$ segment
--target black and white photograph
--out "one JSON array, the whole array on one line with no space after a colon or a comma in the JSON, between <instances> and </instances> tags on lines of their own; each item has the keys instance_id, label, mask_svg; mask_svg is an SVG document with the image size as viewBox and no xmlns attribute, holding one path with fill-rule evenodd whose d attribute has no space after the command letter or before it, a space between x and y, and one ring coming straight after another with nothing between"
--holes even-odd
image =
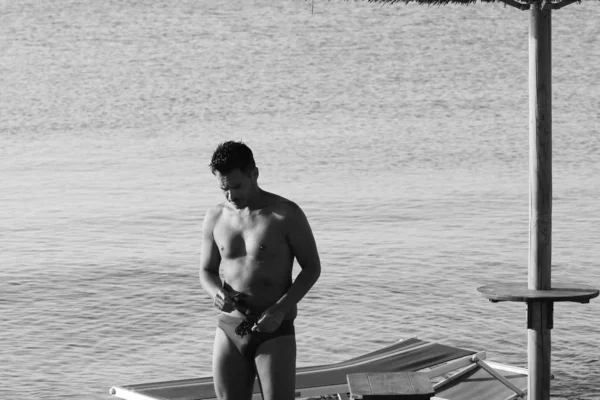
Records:
<instances>
[{"instance_id":1,"label":"black and white photograph","mask_svg":"<svg viewBox=\"0 0 600 400\"><path fill-rule=\"evenodd\" d=\"M0 395L8 400L600 400L600 0L0 0Z\"/></svg>"}]
</instances>

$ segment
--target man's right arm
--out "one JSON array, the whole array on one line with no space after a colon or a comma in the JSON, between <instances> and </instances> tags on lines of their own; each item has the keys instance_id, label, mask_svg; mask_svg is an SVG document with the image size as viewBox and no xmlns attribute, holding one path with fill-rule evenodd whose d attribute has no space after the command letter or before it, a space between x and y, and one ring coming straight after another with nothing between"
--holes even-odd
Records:
<instances>
[{"instance_id":1,"label":"man's right arm","mask_svg":"<svg viewBox=\"0 0 600 400\"><path fill-rule=\"evenodd\" d=\"M215 299L215 297L222 287L222 283L219 274L219 268L221 260L219 250L214 239L213 232L219 213L218 209L211 209L206 214L203 225L203 231L199 276L200 282L203 289L210 297L211 299Z\"/></svg>"}]
</instances>

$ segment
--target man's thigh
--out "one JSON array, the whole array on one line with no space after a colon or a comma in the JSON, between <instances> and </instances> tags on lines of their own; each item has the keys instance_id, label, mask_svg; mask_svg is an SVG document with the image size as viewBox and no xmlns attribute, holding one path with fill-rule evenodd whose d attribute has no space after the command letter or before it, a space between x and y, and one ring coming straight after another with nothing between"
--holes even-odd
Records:
<instances>
[{"instance_id":1,"label":"man's thigh","mask_svg":"<svg viewBox=\"0 0 600 400\"><path fill-rule=\"evenodd\" d=\"M256 368L259 378L263 394L264 400L295 400L296 353L296 341L294 335L287 335L271 339L261 344L257 349L255 357Z\"/></svg>"},{"instance_id":2,"label":"man's thigh","mask_svg":"<svg viewBox=\"0 0 600 400\"><path fill-rule=\"evenodd\" d=\"M213 376L215 389L218 400L251 400L255 377L255 372L253 360L249 360L242 355L237 348L221 328L217 328L215 336L213 354Z\"/></svg>"}]
</instances>

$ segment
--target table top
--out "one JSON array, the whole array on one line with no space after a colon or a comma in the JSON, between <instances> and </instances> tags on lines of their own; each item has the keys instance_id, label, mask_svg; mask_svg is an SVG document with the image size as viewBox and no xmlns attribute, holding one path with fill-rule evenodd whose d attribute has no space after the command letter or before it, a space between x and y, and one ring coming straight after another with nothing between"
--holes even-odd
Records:
<instances>
[{"instance_id":1,"label":"table top","mask_svg":"<svg viewBox=\"0 0 600 400\"><path fill-rule=\"evenodd\" d=\"M536 290L528 289L527 283L497 283L479 287L478 290L481 295L494 302L504 301L527 302L535 301L572 302L588 303L592 298L599 296L599 290L586 285L574 284L553 284L551 289L547 290Z\"/></svg>"}]
</instances>

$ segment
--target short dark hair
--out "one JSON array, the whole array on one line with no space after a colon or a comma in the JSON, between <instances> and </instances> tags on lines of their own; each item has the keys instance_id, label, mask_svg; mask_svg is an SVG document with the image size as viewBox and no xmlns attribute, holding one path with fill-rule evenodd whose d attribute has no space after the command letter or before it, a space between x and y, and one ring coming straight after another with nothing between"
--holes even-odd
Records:
<instances>
[{"instance_id":1,"label":"short dark hair","mask_svg":"<svg viewBox=\"0 0 600 400\"><path fill-rule=\"evenodd\" d=\"M247 145L240 141L227 141L218 145L212 156L211 162L209 165L213 174L217 171L222 174L226 174L235 169L239 169L243 172L250 172L256 167L251 149Z\"/></svg>"}]
</instances>

